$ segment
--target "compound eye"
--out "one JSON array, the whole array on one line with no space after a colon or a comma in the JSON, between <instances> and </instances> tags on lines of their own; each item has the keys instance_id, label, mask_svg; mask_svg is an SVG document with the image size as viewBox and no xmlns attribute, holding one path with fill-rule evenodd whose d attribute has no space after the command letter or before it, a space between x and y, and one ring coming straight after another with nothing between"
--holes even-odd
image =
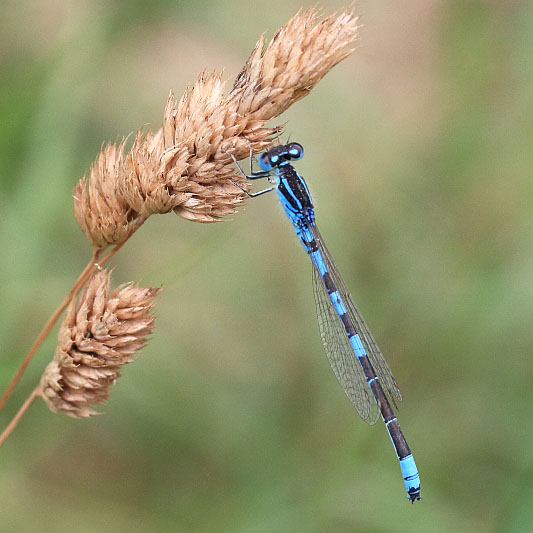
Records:
<instances>
[{"instance_id":1,"label":"compound eye","mask_svg":"<svg viewBox=\"0 0 533 533\"><path fill-rule=\"evenodd\" d=\"M300 159L302 158L304 154L304 150L301 144L293 142L287 145L287 150L289 155L291 159L295 160Z\"/></svg>"},{"instance_id":2,"label":"compound eye","mask_svg":"<svg viewBox=\"0 0 533 533\"><path fill-rule=\"evenodd\" d=\"M259 156L258 161L259 165L262 170L267 171L272 170L273 166L273 164L267 152L264 152Z\"/></svg>"}]
</instances>

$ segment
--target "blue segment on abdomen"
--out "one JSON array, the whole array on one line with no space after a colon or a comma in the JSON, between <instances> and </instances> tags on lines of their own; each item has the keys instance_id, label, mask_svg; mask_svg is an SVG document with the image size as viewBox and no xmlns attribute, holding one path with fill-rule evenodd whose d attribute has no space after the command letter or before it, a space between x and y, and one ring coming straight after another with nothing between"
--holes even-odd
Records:
<instances>
[{"instance_id":1,"label":"blue segment on abdomen","mask_svg":"<svg viewBox=\"0 0 533 533\"><path fill-rule=\"evenodd\" d=\"M350 342L358 358L362 357L366 355L367 355L363 345L360 337L358 333L350 338Z\"/></svg>"},{"instance_id":2,"label":"blue segment on abdomen","mask_svg":"<svg viewBox=\"0 0 533 533\"><path fill-rule=\"evenodd\" d=\"M414 459L412 455L408 455L400 460L400 465L406 489L408 493L412 489L419 490L420 486L420 482L418 470Z\"/></svg>"},{"instance_id":3,"label":"blue segment on abdomen","mask_svg":"<svg viewBox=\"0 0 533 533\"><path fill-rule=\"evenodd\" d=\"M335 308L336 312L340 315L346 314L346 309L344 304L337 290L328 295L329 296Z\"/></svg>"},{"instance_id":4,"label":"blue segment on abdomen","mask_svg":"<svg viewBox=\"0 0 533 533\"><path fill-rule=\"evenodd\" d=\"M327 267L323 259L322 255L320 251L316 250L317 251L312 252L309 254L311 258L311 259L318 270L321 276L325 276L324 275L327 271Z\"/></svg>"}]
</instances>

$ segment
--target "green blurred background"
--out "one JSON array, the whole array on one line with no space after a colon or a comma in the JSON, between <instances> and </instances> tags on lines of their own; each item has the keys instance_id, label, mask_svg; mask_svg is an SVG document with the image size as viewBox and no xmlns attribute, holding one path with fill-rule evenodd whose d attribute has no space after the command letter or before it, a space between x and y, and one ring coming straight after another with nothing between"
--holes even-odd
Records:
<instances>
[{"instance_id":1,"label":"green blurred background","mask_svg":"<svg viewBox=\"0 0 533 533\"><path fill-rule=\"evenodd\" d=\"M150 343L124 371L100 417L81 421L50 413L38 400L1 450L0 530L21 532L166 531L282 532L533 531L532 326L533 8L531 1L425 1L395 2L359 0L356 8L364 24L357 52L334 69L310 94L285 113L286 133L306 146L306 157L298 165L313 192L321 232L387 357L405 397L399 416L421 471L423 501L411 507L407 501L396 458L382 424L370 428L356 416L329 368L319 337L313 302L310 266L273 194L248 203L237 214L216 225L193 224L171 215L153 217L115 259L114 283L135 280L164 286L157 305L157 327ZM0 214L1 271L0 376L3 389L32 341L89 258L90 249L72 215L71 190L106 140L115 140L148 122L158 128L170 88L179 95L201 70L223 70L230 81L238 73L260 33L269 36L302 6L314 5L314 0L289 5L282 1L5 1L0 10ZM57 327L36 357L1 416L4 426L33 388L54 350ZM335 0L323 8L329 12L347 5Z\"/></svg>"}]
</instances>

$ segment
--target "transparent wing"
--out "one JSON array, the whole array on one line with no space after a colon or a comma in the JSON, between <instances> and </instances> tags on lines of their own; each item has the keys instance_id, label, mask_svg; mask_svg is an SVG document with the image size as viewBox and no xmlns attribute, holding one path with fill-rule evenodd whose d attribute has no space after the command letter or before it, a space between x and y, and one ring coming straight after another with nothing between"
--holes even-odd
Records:
<instances>
[{"instance_id":1,"label":"transparent wing","mask_svg":"<svg viewBox=\"0 0 533 533\"><path fill-rule=\"evenodd\" d=\"M347 336L343 325L330 299L317 268L313 267L313 282L315 301L317 310L319 329L323 345L332 369L334 373L349 399L361 418L370 424L374 424L380 415L375 399L371 394L366 379Z\"/></svg>"},{"instance_id":2,"label":"transparent wing","mask_svg":"<svg viewBox=\"0 0 533 533\"><path fill-rule=\"evenodd\" d=\"M323 256L329 272L345 304L349 316L359 334L368 357L384 391L392 402L396 405L396 401L402 401L402 395L389 367L375 340L361 314L357 307L354 303L336 266L316 226L312 226L310 229L317 244Z\"/></svg>"}]
</instances>

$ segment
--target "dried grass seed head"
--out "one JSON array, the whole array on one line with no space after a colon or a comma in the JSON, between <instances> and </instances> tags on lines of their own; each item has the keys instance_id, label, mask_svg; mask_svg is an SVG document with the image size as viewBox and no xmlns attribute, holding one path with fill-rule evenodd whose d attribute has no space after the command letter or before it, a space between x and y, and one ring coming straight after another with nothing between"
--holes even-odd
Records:
<instances>
[{"instance_id":1,"label":"dried grass seed head","mask_svg":"<svg viewBox=\"0 0 533 533\"><path fill-rule=\"evenodd\" d=\"M132 149L124 156L115 154L117 167L109 167L108 182L96 173L97 182L105 183L105 194L99 194L102 185L89 183L89 193L83 194L84 188L80 183L76 190L76 197L81 206L76 215L79 223L93 245L101 246L121 242L130 234L132 214L145 216L173 211L185 219L198 222L217 222L225 215L235 212L235 207L247 197L234 183L246 189L247 183L234 168L229 152L239 160L266 149L276 140L272 136L280 131L281 127L265 128L266 123L286 110L290 105L310 92L314 85L335 65L350 54L358 31L358 18L351 12L331 15L321 20L315 9L297 13L277 32L266 48L264 35L260 38L228 95L224 96L225 83L220 74L202 74L178 102L170 94L165 111L162 128L155 133L137 133ZM105 199L105 210L100 207L102 195ZM116 208L119 213L112 218L110 211ZM115 193L117 200L110 199Z\"/></svg>"},{"instance_id":2,"label":"dried grass seed head","mask_svg":"<svg viewBox=\"0 0 533 533\"><path fill-rule=\"evenodd\" d=\"M124 170L124 140L119 145L109 143L100 152L96 160L91 167L88 180L85 176L79 181L74 190L74 213L80 227L93 247L103 248L115 244L120 244L126 240L134 228L134 220L137 215L117 189L117 185Z\"/></svg>"},{"instance_id":3,"label":"dried grass seed head","mask_svg":"<svg viewBox=\"0 0 533 533\"><path fill-rule=\"evenodd\" d=\"M163 130L159 129L154 135L150 130L145 135L141 130L137 133L132 148L128 151L124 163L124 170L119 177L118 188L122 197L136 212L145 217L155 214L162 214L167 213L180 203L186 200L186 186L187 152L184 147L174 146L165 151L163 140Z\"/></svg>"},{"instance_id":4,"label":"dried grass seed head","mask_svg":"<svg viewBox=\"0 0 533 533\"><path fill-rule=\"evenodd\" d=\"M165 126L165 142L177 144L184 141L190 150L196 148L194 159L190 160L188 171L190 198L175 210L179 215L192 220L199 215L209 222L234 211L234 206L244 198L232 182L247 188L240 175L234 171L231 160L225 153L232 152L238 160L247 157L251 149L256 154L272 144L272 135L282 128L264 128L266 122L282 113L293 103L307 94L312 88L329 70L353 51L347 48L357 39L358 19L350 11L337 16L332 15L320 21L315 9L294 15L287 25L280 29L266 48L264 36L260 38L227 97L223 97L223 86L220 75L201 76L189 94L184 96L172 114L167 107ZM207 111L203 114L197 110L197 106ZM186 123L186 129L179 126Z\"/></svg>"},{"instance_id":5,"label":"dried grass seed head","mask_svg":"<svg viewBox=\"0 0 533 533\"><path fill-rule=\"evenodd\" d=\"M230 98L235 100L236 112L245 117L253 124L255 119L263 122L271 119L283 112L296 101L306 95L327 72L355 50L349 48L356 40L359 28L358 19L352 12L345 12L339 15L333 14L321 20L315 8L295 14L286 25L280 28L266 47L264 36L259 39L243 69L236 80Z\"/></svg>"},{"instance_id":6,"label":"dried grass seed head","mask_svg":"<svg viewBox=\"0 0 533 533\"><path fill-rule=\"evenodd\" d=\"M160 289L129 284L123 285L110 292L110 272L101 270L92 277L80 298L78 306L74 300L69 307L60 329L56 351L53 361L48 365L41 379L41 396L53 412L61 412L75 418L90 416L97 413L92 409L92 404L101 404L108 398L110 388L120 375L120 367L133 360L133 355L145 345L154 325L154 318L151 314L155 297Z\"/></svg>"}]
</instances>

